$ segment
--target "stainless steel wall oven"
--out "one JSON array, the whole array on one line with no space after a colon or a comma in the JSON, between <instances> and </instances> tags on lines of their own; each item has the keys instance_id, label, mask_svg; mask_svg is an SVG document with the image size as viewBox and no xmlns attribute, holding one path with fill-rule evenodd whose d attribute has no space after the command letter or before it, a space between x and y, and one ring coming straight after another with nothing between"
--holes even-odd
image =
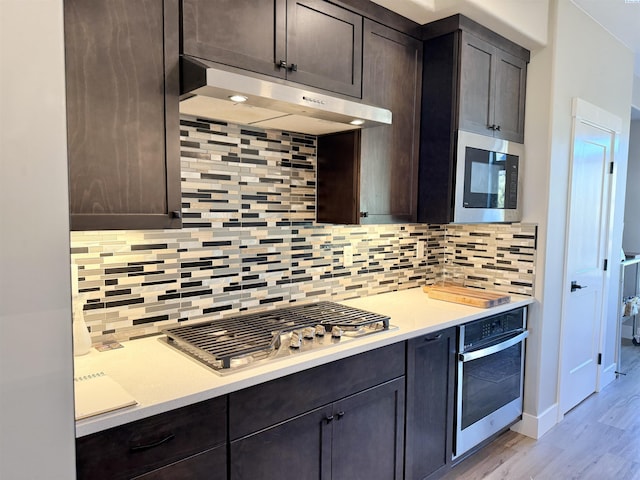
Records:
<instances>
[{"instance_id":1,"label":"stainless steel wall oven","mask_svg":"<svg viewBox=\"0 0 640 480\"><path fill-rule=\"evenodd\" d=\"M524 363L524 341L528 334L526 327L526 308L523 307L465 324L459 327L459 343L457 367L456 410L456 422L454 448L454 458L458 457L490 437L515 423L522 416Z\"/></svg>"}]
</instances>

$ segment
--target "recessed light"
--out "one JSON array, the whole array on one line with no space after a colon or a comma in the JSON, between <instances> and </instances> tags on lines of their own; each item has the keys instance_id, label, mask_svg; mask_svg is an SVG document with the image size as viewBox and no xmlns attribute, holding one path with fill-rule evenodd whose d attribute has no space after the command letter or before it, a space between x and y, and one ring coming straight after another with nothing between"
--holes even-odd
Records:
<instances>
[{"instance_id":1,"label":"recessed light","mask_svg":"<svg viewBox=\"0 0 640 480\"><path fill-rule=\"evenodd\" d=\"M228 97L231 101L238 103L242 103L247 101L248 99L248 97L241 95L235 94L237 95L232 95Z\"/></svg>"},{"instance_id":2,"label":"recessed light","mask_svg":"<svg viewBox=\"0 0 640 480\"><path fill-rule=\"evenodd\" d=\"M365 122L364 120L360 119L354 119L349 123L355 126L359 126L364 124Z\"/></svg>"}]
</instances>

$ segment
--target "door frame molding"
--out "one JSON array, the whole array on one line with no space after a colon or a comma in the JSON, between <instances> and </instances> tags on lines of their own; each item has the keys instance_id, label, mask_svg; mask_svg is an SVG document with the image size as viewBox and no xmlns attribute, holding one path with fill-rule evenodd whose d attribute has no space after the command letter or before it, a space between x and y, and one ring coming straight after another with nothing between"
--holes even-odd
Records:
<instances>
[{"instance_id":1,"label":"door frame molding","mask_svg":"<svg viewBox=\"0 0 640 480\"><path fill-rule=\"evenodd\" d=\"M578 97L573 97L572 102L572 116L570 158L569 166L570 170L569 179L572 183L573 175L574 151L577 124L583 123L599 129L613 136L611 159L616 169L616 152L618 151L619 139L622 129L622 119L616 115L609 112ZM563 374L563 349L567 332L565 326L564 311L566 299L566 293L563 289L562 300L560 339L560 350L558 366L557 402L558 408L558 422L562 421L565 413L562 408ZM605 221L608 223L605 253L605 258L614 259L610 233L612 229L615 188L615 175L609 175L608 201ZM610 274L603 271L602 299L598 337L599 352L604 353L604 342L606 322L605 315L610 283ZM569 227L568 222L571 204L570 196L572 191L570 182L567 192L567 223L565 237L565 245L563 275L563 286L568 280L566 263L569 237ZM596 392L600 391L602 385L605 365L601 364L597 367Z\"/></svg>"}]
</instances>

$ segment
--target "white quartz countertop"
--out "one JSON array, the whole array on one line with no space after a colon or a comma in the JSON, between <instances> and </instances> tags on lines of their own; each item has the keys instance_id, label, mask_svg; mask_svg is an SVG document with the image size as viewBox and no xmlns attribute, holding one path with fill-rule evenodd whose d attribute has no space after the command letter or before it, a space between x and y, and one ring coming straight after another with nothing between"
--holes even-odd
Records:
<instances>
[{"instance_id":1,"label":"white quartz countertop","mask_svg":"<svg viewBox=\"0 0 640 480\"><path fill-rule=\"evenodd\" d=\"M488 309L479 308L431 299L419 288L411 289L348 300L339 303L390 316L390 324L398 328L370 335L324 349L316 350L269 362L229 374L221 375L188 356L167 345L164 341L164 335L124 342L122 348L101 353L92 348L89 354L75 358L75 376L102 371L115 380L137 400L138 405L76 421L76 436L80 437L238 390L353 355L529 304L534 301L531 297L511 295L511 303Z\"/></svg>"}]
</instances>

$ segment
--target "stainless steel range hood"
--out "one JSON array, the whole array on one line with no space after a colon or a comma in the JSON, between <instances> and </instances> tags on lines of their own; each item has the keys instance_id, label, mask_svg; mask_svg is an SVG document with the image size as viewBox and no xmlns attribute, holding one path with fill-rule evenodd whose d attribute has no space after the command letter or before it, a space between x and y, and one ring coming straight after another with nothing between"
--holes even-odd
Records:
<instances>
[{"instance_id":1,"label":"stainless steel range hood","mask_svg":"<svg viewBox=\"0 0 640 480\"><path fill-rule=\"evenodd\" d=\"M267 129L276 129L318 135L375 126L391 124L392 115L389 110L335 97L235 73L221 69L206 61L186 56L181 56L181 93L180 112L200 117L256 126ZM243 103L229 99L235 94L247 99Z\"/></svg>"}]
</instances>

